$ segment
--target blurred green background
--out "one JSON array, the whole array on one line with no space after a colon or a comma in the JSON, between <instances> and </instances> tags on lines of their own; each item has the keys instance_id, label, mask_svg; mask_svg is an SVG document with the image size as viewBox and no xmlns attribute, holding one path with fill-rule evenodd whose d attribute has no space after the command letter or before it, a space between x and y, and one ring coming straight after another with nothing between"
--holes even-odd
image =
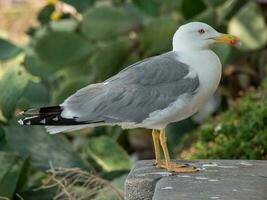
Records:
<instances>
[{"instance_id":1,"label":"blurred green background","mask_svg":"<svg viewBox=\"0 0 267 200\"><path fill-rule=\"evenodd\" d=\"M171 50L171 39L176 29L182 24L192 21L201 21L209 24L221 32L230 33L240 37L242 45L235 48L224 45L215 45L214 50L223 62L223 77L218 91L202 111L190 119L167 126L168 141L171 155L175 158L194 159L208 158L213 159L267 159L267 78L265 78L267 70L267 3L263 1L229 0L61 0L35 1L31 0L9 1L0 0L0 177L0 199L23 199L30 200L69 199L123 199L123 183L134 162L139 159L150 159L154 157L150 131L141 129L131 130L123 130L118 127L102 127L55 135L48 135L43 127L21 127L16 122L16 117L22 110L39 106L56 105L80 88L88 84L102 81L115 74L126 66L139 60Z\"/></svg>"}]
</instances>

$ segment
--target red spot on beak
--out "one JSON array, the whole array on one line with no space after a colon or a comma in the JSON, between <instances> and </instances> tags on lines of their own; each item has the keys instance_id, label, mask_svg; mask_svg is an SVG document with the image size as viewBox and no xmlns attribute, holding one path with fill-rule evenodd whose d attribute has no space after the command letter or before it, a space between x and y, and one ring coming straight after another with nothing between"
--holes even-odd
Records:
<instances>
[{"instance_id":1,"label":"red spot on beak","mask_svg":"<svg viewBox=\"0 0 267 200\"><path fill-rule=\"evenodd\" d=\"M232 45L236 45L239 41L239 40L235 38L231 40L230 43Z\"/></svg>"},{"instance_id":2,"label":"red spot on beak","mask_svg":"<svg viewBox=\"0 0 267 200\"><path fill-rule=\"evenodd\" d=\"M218 43L224 43L232 45L234 45L238 44L240 40L239 39L238 37L232 35L226 34L220 34L219 36L215 37L215 42Z\"/></svg>"}]
</instances>

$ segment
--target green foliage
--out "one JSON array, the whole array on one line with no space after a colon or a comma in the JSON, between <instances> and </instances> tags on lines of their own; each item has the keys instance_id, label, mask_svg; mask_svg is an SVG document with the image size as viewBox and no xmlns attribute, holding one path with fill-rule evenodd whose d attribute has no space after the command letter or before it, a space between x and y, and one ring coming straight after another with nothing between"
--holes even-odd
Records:
<instances>
[{"instance_id":1,"label":"green foliage","mask_svg":"<svg viewBox=\"0 0 267 200\"><path fill-rule=\"evenodd\" d=\"M84 78L78 78L76 79L72 79L68 81L63 85L59 88L59 89L54 95L57 102L62 102L68 97L81 88L86 86L88 82L88 80Z\"/></svg>"},{"instance_id":2,"label":"green foliage","mask_svg":"<svg viewBox=\"0 0 267 200\"><path fill-rule=\"evenodd\" d=\"M157 16L159 13L160 9L159 2L158 2L155 0L133 0L133 4L135 4L139 9L148 14L153 16Z\"/></svg>"},{"instance_id":3,"label":"green foliage","mask_svg":"<svg viewBox=\"0 0 267 200\"><path fill-rule=\"evenodd\" d=\"M27 173L27 171L25 168L27 164L27 160L19 157L18 155L11 153L0 152L0 164L1 162L0 169L0 197L12 198L15 191L21 180L20 179L25 175L22 173Z\"/></svg>"},{"instance_id":4,"label":"green foliage","mask_svg":"<svg viewBox=\"0 0 267 200\"><path fill-rule=\"evenodd\" d=\"M168 51L171 47L171 43L172 41L170 39L177 28L177 22L173 19L171 17L167 17L163 16L165 17L159 17L152 20L149 24L145 25L143 30L140 34L140 38L141 46L142 50L145 51L147 56L161 53L165 51Z\"/></svg>"},{"instance_id":5,"label":"green foliage","mask_svg":"<svg viewBox=\"0 0 267 200\"><path fill-rule=\"evenodd\" d=\"M39 127L21 127L18 123L12 122L11 126L5 130L5 137L8 144L13 151L18 152L22 156L26 156L31 158L31 162L33 167L37 169L44 170L51 168L51 164L54 167L78 167L82 169L92 169L88 163L80 158L80 157L72 148L65 138L61 136L54 136L47 134L43 128Z\"/></svg>"},{"instance_id":6,"label":"green foliage","mask_svg":"<svg viewBox=\"0 0 267 200\"><path fill-rule=\"evenodd\" d=\"M116 200L118 199L118 195L114 194L114 192L110 189L112 188L105 188L101 190L100 191L96 197L95 196L95 200ZM114 179L111 183L113 187L115 187L119 192L123 193L124 185L125 179L126 181L127 174Z\"/></svg>"},{"instance_id":7,"label":"green foliage","mask_svg":"<svg viewBox=\"0 0 267 200\"><path fill-rule=\"evenodd\" d=\"M21 50L21 49L16 46L8 41L5 40L0 38L0 60L8 59L13 57L18 54Z\"/></svg>"},{"instance_id":8,"label":"green foliage","mask_svg":"<svg viewBox=\"0 0 267 200\"><path fill-rule=\"evenodd\" d=\"M233 75L224 75L222 90L227 99L232 100L230 94L236 94L241 85L245 88L252 84L256 85L260 82L258 76L263 73L260 48L266 47L267 39L265 19L259 3L249 1L219 0L114 0L107 1L94 0L61 0L77 10L68 14L60 5L48 4L37 14L39 25L28 29L29 43L20 48L8 41L0 39L0 183L0 195L12 198L17 192L25 199L55 199L55 193L60 190L69 189L76 194L86 192L87 188L73 187L61 188L62 186L37 190L32 189L42 185L51 177L46 175L46 169L57 167L66 171L72 171L64 168L81 168L84 174L96 173L95 177L100 176L107 181L111 187L102 189L93 195L97 199L118 199L113 190L120 194L126 174L132 166L130 159L123 147L129 152L135 151L133 144L129 145L129 140L119 127L88 129L64 135L48 135L42 127L28 127L16 125L16 115L24 109L61 103L71 94L88 84L102 81L118 72L124 67L144 58L162 53L172 49L172 35L180 25L192 21L200 21L208 23L221 32L229 32L240 37L243 44L238 50L228 46L220 45L214 47L214 51L218 54L222 62ZM199 140L193 147L199 151L189 154L190 158L241 158L266 159L266 92L267 86L265 90L253 91L239 101L240 105L221 115L220 119L202 126L198 132ZM197 126L191 118L178 124L169 125L168 130L170 152L173 156L178 145L184 149L192 135L186 134ZM60 18L56 20L51 20L53 14L56 10L62 12ZM241 61L250 67L239 69L234 61ZM188 140L180 143L183 134ZM249 55L244 53L250 51ZM237 88L233 90L230 86Z\"/></svg>"},{"instance_id":9,"label":"green foliage","mask_svg":"<svg viewBox=\"0 0 267 200\"><path fill-rule=\"evenodd\" d=\"M51 14L55 11L55 9L54 5L46 5L39 13L37 17L38 21L42 24L46 24L50 22L50 18Z\"/></svg>"},{"instance_id":10,"label":"green foliage","mask_svg":"<svg viewBox=\"0 0 267 200\"><path fill-rule=\"evenodd\" d=\"M73 32L78 28L78 24L79 25L77 20L71 18L69 19L63 19L59 21L52 21L50 24L51 31L52 30L58 32Z\"/></svg>"},{"instance_id":11,"label":"green foliage","mask_svg":"<svg viewBox=\"0 0 267 200\"><path fill-rule=\"evenodd\" d=\"M119 40L121 41L117 41L105 44L106 45L101 45L98 50L95 51L90 60L91 67L92 67L94 72L94 76L98 79L102 80L102 81L108 78L109 76L114 74L119 71L128 57L130 48L131 48L131 43L127 40Z\"/></svg>"},{"instance_id":12,"label":"green foliage","mask_svg":"<svg viewBox=\"0 0 267 200\"><path fill-rule=\"evenodd\" d=\"M253 2L249 2L230 20L229 25L229 32L236 35L237 36L241 38L242 44L240 47L240 49L247 51L258 49L266 45L267 39L267 30L263 14L259 5Z\"/></svg>"},{"instance_id":13,"label":"green foliage","mask_svg":"<svg viewBox=\"0 0 267 200\"><path fill-rule=\"evenodd\" d=\"M62 0L68 4L72 5L73 6L79 11L85 10L86 9L93 4L96 0Z\"/></svg>"},{"instance_id":14,"label":"green foliage","mask_svg":"<svg viewBox=\"0 0 267 200\"><path fill-rule=\"evenodd\" d=\"M231 57L232 52L233 54L233 47L232 47L228 45L223 44L219 46L217 45L213 47L213 50L218 56L219 57L222 64L226 64L229 60Z\"/></svg>"},{"instance_id":15,"label":"green foliage","mask_svg":"<svg viewBox=\"0 0 267 200\"><path fill-rule=\"evenodd\" d=\"M91 157L106 171L110 171L130 169L131 167L131 163L127 154L117 143L113 140L106 136L103 136L99 137L93 138L88 141L88 152Z\"/></svg>"},{"instance_id":16,"label":"green foliage","mask_svg":"<svg viewBox=\"0 0 267 200\"><path fill-rule=\"evenodd\" d=\"M36 190L36 188L29 188L25 191L21 192L20 196L24 198L22 199L33 200L48 200L53 199L54 195L55 197L56 192L56 188L55 187L51 187L53 188L41 189Z\"/></svg>"},{"instance_id":17,"label":"green foliage","mask_svg":"<svg viewBox=\"0 0 267 200\"><path fill-rule=\"evenodd\" d=\"M61 32L47 31L36 43L35 50L39 57L46 63L54 67L54 70L73 64L86 56L90 53L90 47L87 41L80 36L76 34L68 32Z\"/></svg>"},{"instance_id":18,"label":"green foliage","mask_svg":"<svg viewBox=\"0 0 267 200\"><path fill-rule=\"evenodd\" d=\"M46 104L50 101L50 95L47 87L46 87L40 82L29 82L23 93L21 101L23 101L25 98L28 102L27 103L36 106L34 105L38 106ZM20 104L22 103L20 102L19 102ZM22 108L22 105L21 106Z\"/></svg>"},{"instance_id":19,"label":"green foliage","mask_svg":"<svg viewBox=\"0 0 267 200\"><path fill-rule=\"evenodd\" d=\"M187 20L188 19L189 19L199 14L203 11L204 11L206 7L203 1L197 0L183 0L182 4L182 8L183 14Z\"/></svg>"},{"instance_id":20,"label":"green foliage","mask_svg":"<svg viewBox=\"0 0 267 200\"><path fill-rule=\"evenodd\" d=\"M7 118L11 118L15 109L18 100L22 95L28 83L32 78L32 76L26 71L25 71L23 67L19 65L15 65L13 66L8 66L5 73L0 81L0 92L1 90L0 99L0 107L4 116Z\"/></svg>"},{"instance_id":21,"label":"green foliage","mask_svg":"<svg viewBox=\"0 0 267 200\"><path fill-rule=\"evenodd\" d=\"M99 8L89 9L84 15L84 19L81 27L83 34L87 36L89 39L96 40L102 40L113 39L120 35L124 35L128 33L133 30L136 25L137 25L135 20L126 10L119 8L105 7L101 7Z\"/></svg>"},{"instance_id":22,"label":"green foliage","mask_svg":"<svg viewBox=\"0 0 267 200\"><path fill-rule=\"evenodd\" d=\"M212 158L221 159L267 159L267 126L266 128L267 120L267 83L266 79L264 84L260 89L251 91L243 97L239 99L236 105L232 108L219 116L219 118L210 120L204 124L196 131L197 133L198 141L192 146L193 152L188 154L186 158L195 158L208 159Z\"/></svg>"}]
</instances>

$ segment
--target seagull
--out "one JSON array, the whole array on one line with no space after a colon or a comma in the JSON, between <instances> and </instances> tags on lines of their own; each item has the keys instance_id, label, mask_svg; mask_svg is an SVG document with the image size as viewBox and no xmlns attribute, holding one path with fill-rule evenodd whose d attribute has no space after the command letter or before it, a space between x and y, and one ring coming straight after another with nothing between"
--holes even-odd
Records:
<instances>
[{"instance_id":1,"label":"seagull","mask_svg":"<svg viewBox=\"0 0 267 200\"><path fill-rule=\"evenodd\" d=\"M220 61L216 54L210 49L213 44L218 43L223 43L234 45L238 43L239 39L233 35L219 33L209 25L199 22L192 22L180 26L174 34L172 41L173 50L168 52L142 60L127 67L118 73L103 82L89 85L79 90L69 97L61 104L56 106L31 109L23 112L18 122L22 125L44 125L50 134L73 131L88 127L109 126L118 125L125 129L140 128L152 129L152 135L155 152L155 166L174 172L194 172L198 170L192 166L176 163L171 161L167 145L167 139L165 131L166 126L171 123L183 120L193 115L200 110L215 92L219 84L221 78L222 66ZM161 161L160 148L162 148L165 159Z\"/></svg>"}]
</instances>

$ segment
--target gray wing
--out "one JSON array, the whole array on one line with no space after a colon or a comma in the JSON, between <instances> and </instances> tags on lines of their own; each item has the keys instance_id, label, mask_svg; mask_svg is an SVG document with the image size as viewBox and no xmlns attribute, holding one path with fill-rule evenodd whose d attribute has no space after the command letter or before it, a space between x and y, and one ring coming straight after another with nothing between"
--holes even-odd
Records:
<instances>
[{"instance_id":1,"label":"gray wing","mask_svg":"<svg viewBox=\"0 0 267 200\"><path fill-rule=\"evenodd\" d=\"M199 80L197 74L195 77L187 76L190 71L190 67L177 60L177 54L174 52L169 52L161 55L146 59L130 66L102 83L90 85L78 91L64 102L61 106L63 106L63 111L62 116L68 118L76 118L77 121L98 122L114 123L125 122L132 122L137 123L141 122L148 117L150 113L157 110L161 110L167 107L176 100L183 94L194 95L199 86Z\"/></svg>"}]
</instances>

